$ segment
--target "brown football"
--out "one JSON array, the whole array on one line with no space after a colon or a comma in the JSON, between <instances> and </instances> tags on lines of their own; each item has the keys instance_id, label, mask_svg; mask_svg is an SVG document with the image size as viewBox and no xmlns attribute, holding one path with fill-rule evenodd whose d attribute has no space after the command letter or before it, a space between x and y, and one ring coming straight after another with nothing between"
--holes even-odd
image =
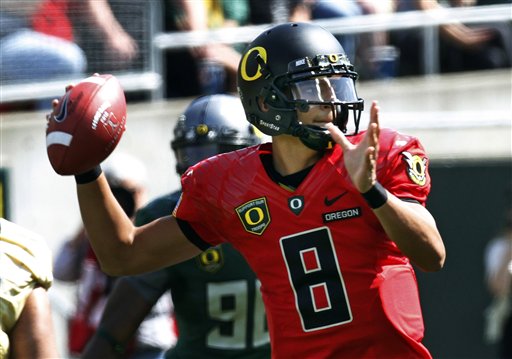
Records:
<instances>
[{"instance_id":1,"label":"brown football","mask_svg":"<svg viewBox=\"0 0 512 359\"><path fill-rule=\"evenodd\" d=\"M100 75L96 74L81 81L72 88L60 99L58 107L48 121L46 132L46 144L48 157L53 168L59 175L72 175L84 173L98 165L110 155L119 142L125 129L126 119L126 101L124 92L119 82L113 75L107 74Z\"/></svg>"}]
</instances>

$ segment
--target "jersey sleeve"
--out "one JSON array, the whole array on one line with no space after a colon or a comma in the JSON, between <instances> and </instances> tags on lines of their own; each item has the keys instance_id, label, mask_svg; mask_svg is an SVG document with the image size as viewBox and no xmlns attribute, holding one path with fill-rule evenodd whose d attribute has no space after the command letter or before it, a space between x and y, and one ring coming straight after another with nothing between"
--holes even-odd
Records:
<instances>
[{"instance_id":1,"label":"jersey sleeve","mask_svg":"<svg viewBox=\"0 0 512 359\"><path fill-rule=\"evenodd\" d=\"M182 195L172 214L178 219L180 227L190 241L203 250L216 245L227 242L222 232L222 228L219 224L221 221L221 210L218 205L220 191L216 187L219 182L222 175L219 170L211 170L211 165L207 162L200 162L201 166L196 165L192 167L183 175L181 180L182 186Z\"/></svg>"},{"instance_id":2,"label":"jersey sleeve","mask_svg":"<svg viewBox=\"0 0 512 359\"><path fill-rule=\"evenodd\" d=\"M402 134L388 129L382 129L380 136L380 145L378 171L378 180L385 188L399 198L406 200L415 200L424 206L431 187L431 181L428 169L429 161L424 148L420 142L416 137Z\"/></svg>"}]
</instances>

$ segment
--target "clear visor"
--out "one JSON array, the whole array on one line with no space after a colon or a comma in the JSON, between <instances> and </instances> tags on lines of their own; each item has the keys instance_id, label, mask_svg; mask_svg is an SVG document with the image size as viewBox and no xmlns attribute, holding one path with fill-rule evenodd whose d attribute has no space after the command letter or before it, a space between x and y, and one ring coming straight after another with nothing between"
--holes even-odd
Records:
<instances>
[{"instance_id":1,"label":"clear visor","mask_svg":"<svg viewBox=\"0 0 512 359\"><path fill-rule=\"evenodd\" d=\"M291 89L294 100L306 100L310 102L333 102L346 103L355 102L358 100L354 85L354 81L350 78L346 77L317 77L302 81L296 82L291 84Z\"/></svg>"}]
</instances>

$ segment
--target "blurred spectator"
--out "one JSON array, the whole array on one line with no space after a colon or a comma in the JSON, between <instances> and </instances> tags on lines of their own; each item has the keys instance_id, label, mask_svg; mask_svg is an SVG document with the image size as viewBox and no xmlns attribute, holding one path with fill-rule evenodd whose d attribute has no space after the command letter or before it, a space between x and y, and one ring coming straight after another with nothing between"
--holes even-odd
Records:
<instances>
[{"instance_id":1,"label":"blurred spectator","mask_svg":"<svg viewBox=\"0 0 512 359\"><path fill-rule=\"evenodd\" d=\"M56 342L49 300L47 292L52 283L51 253L45 241L39 236L3 218L0 218L0 326L0 358L59 358Z\"/></svg>"},{"instance_id":2,"label":"blurred spectator","mask_svg":"<svg viewBox=\"0 0 512 359\"><path fill-rule=\"evenodd\" d=\"M236 91L236 77L238 66L243 49L243 45L210 44L206 46L195 49L196 55L201 59L199 69L200 95L206 95ZM235 1L225 0L205 0L208 24L208 29L228 28L232 28L248 24L249 19L249 7L248 0L239 0Z\"/></svg>"},{"instance_id":3,"label":"blurred spectator","mask_svg":"<svg viewBox=\"0 0 512 359\"><path fill-rule=\"evenodd\" d=\"M351 16L362 15L362 10L356 1L340 0L250 0L251 10L251 23L256 24L275 24L289 21L294 22L302 22L320 19L341 18ZM355 48L355 36L349 35L347 36L337 36L345 51L350 58L354 58Z\"/></svg>"},{"instance_id":4,"label":"blurred spectator","mask_svg":"<svg viewBox=\"0 0 512 359\"><path fill-rule=\"evenodd\" d=\"M496 29L480 26L470 27L460 23L455 22L439 26L440 72L468 71L501 68L510 66L510 55L506 52L502 35ZM391 42L400 49L400 74L404 76L423 74L422 64L424 57L422 43L422 29L396 31L391 33ZM396 6L395 11L430 10L443 8L437 1L425 0L396 0ZM477 0L456 0L447 2L453 7L475 5Z\"/></svg>"},{"instance_id":5,"label":"blurred spectator","mask_svg":"<svg viewBox=\"0 0 512 359\"><path fill-rule=\"evenodd\" d=\"M88 59L88 73L98 72L107 73L114 71L129 70L134 68L141 69L141 48L144 34L142 30L148 27L149 16L148 12L149 6L146 2L135 2L128 0L69 0L74 4L69 14L73 24L77 41L84 51Z\"/></svg>"},{"instance_id":6,"label":"blurred spectator","mask_svg":"<svg viewBox=\"0 0 512 359\"><path fill-rule=\"evenodd\" d=\"M0 42L0 78L2 82L27 81L36 81L46 79L54 79L60 76L67 77L81 76L86 68L86 58L84 52L74 41L73 29L67 14L69 3L65 1L27 1L1 0L0 5L1 9L0 20L1 37Z\"/></svg>"},{"instance_id":7,"label":"blurred spectator","mask_svg":"<svg viewBox=\"0 0 512 359\"><path fill-rule=\"evenodd\" d=\"M491 239L486 248L484 259L485 273L486 284L492 297L492 301L490 305L486 310L486 317L487 323L485 331L485 337L488 343L494 344L498 344L499 358L504 359L508 359L512 358L512 206L506 211L505 223L502 229L498 235Z\"/></svg>"},{"instance_id":8,"label":"blurred spectator","mask_svg":"<svg viewBox=\"0 0 512 359\"><path fill-rule=\"evenodd\" d=\"M23 1L3 0L0 3L1 10L0 19L0 80L4 83L27 83L45 80L80 78L84 76L90 65L90 54L85 51L86 44L83 40L87 38L90 30L100 39L94 48L101 48L100 57L104 63L109 57L115 58L116 68L121 68L134 59L138 52L138 45L124 30L114 16L107 0L59 0ZM37 102L37 108L45 109L50 106L51 100L44 99ZM97 68L88 72L99 72L105 69ZM78 18L86 25L79 25Z\"/></svg>"},{"instance_id":9,"label":"blurred spectator","mask_svg":"<svg viewBox=\"0 0 512 359\"><path fill-rule=\"evenodd\" d=\"M16 80L29 80L52 79L59 76L66 77L74 76L79 77L85 72L87 63L86 55L83 49L83 42L86 36L80 32L90 29L100 39L99 44L103 51L103 57L109 56L114 57L118 63L122 64L130 61L137 55L138 46L134 39L126 32L114 16L107 0L61 0L23 1L3 0L1 4L2 10L1 20L2 41L1 45L2 73L2 78L9 81ZM79 19L85 22L86 26L76 26Z\"/></svg>"},{"instance_id":10,"label":"blurred spectator","mask_svg":"<svg viewBox=\"0 0 512 359\"><path fill-rule=\"evenodd\" d=\"M250 22L253 24L275 24L290 21L307 21L311 19L311 15L309 5L306 0L249 0L250 10Z\"/></svg>"},{"instance_id":11,"label":"blurred spectator","mask_svg":"<svg viewBox=\"0 0 512 359\"><path fill-rule=\"evenodd\" d=\"M391 0L267 0L250 0L251 10L251 24L283 23L288 21L295 22L303 22L326 19L345 18L369 14L391 12L392 7ZM376 33L353 34L339 34L335 35L343 47L348 56L353 59L361 78L380 78L394 76L394 71L398 58L398 52L396 48L389 46L386 32L374 32Z\"/></svg>"},{"instance_id":12,"label":"blurred spectator","mask_svg":"<svg viewBox=\"0 0 512 359\"><path fill-rule=\"evenodd\" d=\"M182 97L229 92L235 90L236 74L240 57L239 48L223 44L208 44L210 45L184 49L171 50L166 53L165 67L166 71L166 97ZM208 0L192 1L182 0L178 1L170 0L165 2L165 32L190 31L204 31L224 27L234 27L247 24L249 17L249 8L247 0L230 1L226 0Z\"/></svg>"},{"instance_id":13,"label":"blurred spectator","mask_svg":"<svg viewBox=\"0 0 512 359\"><path fill-rule=\"evenodd\" d=\"M334 1L330 0L308 0L311 4L311 18L314 20L319 19L340 18L344 18L363 15L364 11L360 1L338 0ZM336 35L336 36L342 45L347 55L351 59L356 59L356 40L358 36L353 34Z\"/></svg>"},{"instance_id":14,"label":"blurred spectator","mask_svg":"<svg viewBox=\"0 0 512 359\"><path fill-rule=\"evenodd\" d=\"M73 238L66 242L57 256L54 266L54 274L56 279L63 281L77 283L77 300L75 312L68 324L68 350L73 355L79 355L97 328L110 292L117 278L111 277L102 272L96 257L89 244L85 230L81 228ZM119 153L114 153L105 163L103 167L113 194L127 214L132 217L137 209L141 207L146 201L146 169L143 163L127 154ZM175 336L172 331L172 302L169 294L161 298L143 322L134 341L129 347L130 358L161 358L164 352L173 345Z\"/></svg>"},{"instance_id":15,"label":"blurred spectator","mask_svg":"<svg viewBox=\"0 0 512 359\"><path fill-rule=\"evenodd\" d=\"M361 79L370 79L391 77L395 77L395 70L398 60L398 50L388 44L388 36L387 32L370 32L372 33L350 34L341 34L336 36L343 47L349 58L354 59L353 62L358 69ZM386 13L392 12L393 5L391 0L304 0L311 10L311 20L339 18L348 18L356 16Z\"/></svg>"},{"instance_id":16,"label":"blurred spectator","mask_svg":"<svg viewBox=\"0 0 512 359\"><path fill-rule=\"evenodd\" d=\"M487 23L483 24L466 26L467 32L463 32L463 27L453 29L447 26L441 27L441 35L445 34L446 39L441 38L440 47L440 68L441 72L451 72L493 69L510 67L512 58L510 52L512 29L509 23L500 23L496 24ZM448 3L451 7L464 7L476 5L476 0L449 0ZM474 39L464 42L460 44L452 41L452 36L456 36L455 41L468 36L467 34L471 34L475 37L479 38L488 36L488 40L475 43Z\"/></svg>"},{"instance_id":17,"label":"blurred spectator","mask_svg":"<svg viewBox=\"0 0 512 359\"><path fill-rule=\"evenodd\" d=\"M102 39L101 44L104 50L105 56L109 56L115 58L117 62L125 63L134 59L138 52L138 46L136 42L132 37L123 27L116 18L107 0L75 0L77 3L77 7L81 5L85 9L84 13L89 15L90 28L97 31L97 36ZM134 20L135 16L130 20Z\"/></svg>"}]
</instances>

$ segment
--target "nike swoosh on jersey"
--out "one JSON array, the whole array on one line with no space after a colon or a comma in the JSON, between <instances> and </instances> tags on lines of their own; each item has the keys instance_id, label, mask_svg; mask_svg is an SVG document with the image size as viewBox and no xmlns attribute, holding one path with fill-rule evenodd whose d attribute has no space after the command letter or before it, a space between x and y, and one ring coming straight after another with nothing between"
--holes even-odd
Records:
<instances>
[{"instance_id":1,"label":"nike swoosh on jersey","mask_svg":"<svg viewBox=\"0 0 512 359\"><path fill-rule=\"evenodd\" d=\"M349 192L347 191L346 191L342 193L341 194L330 199L326 196L324 199L324 203L326 206L330 206L332 205L341 198Z\"/></svg>"}]
</instances>

